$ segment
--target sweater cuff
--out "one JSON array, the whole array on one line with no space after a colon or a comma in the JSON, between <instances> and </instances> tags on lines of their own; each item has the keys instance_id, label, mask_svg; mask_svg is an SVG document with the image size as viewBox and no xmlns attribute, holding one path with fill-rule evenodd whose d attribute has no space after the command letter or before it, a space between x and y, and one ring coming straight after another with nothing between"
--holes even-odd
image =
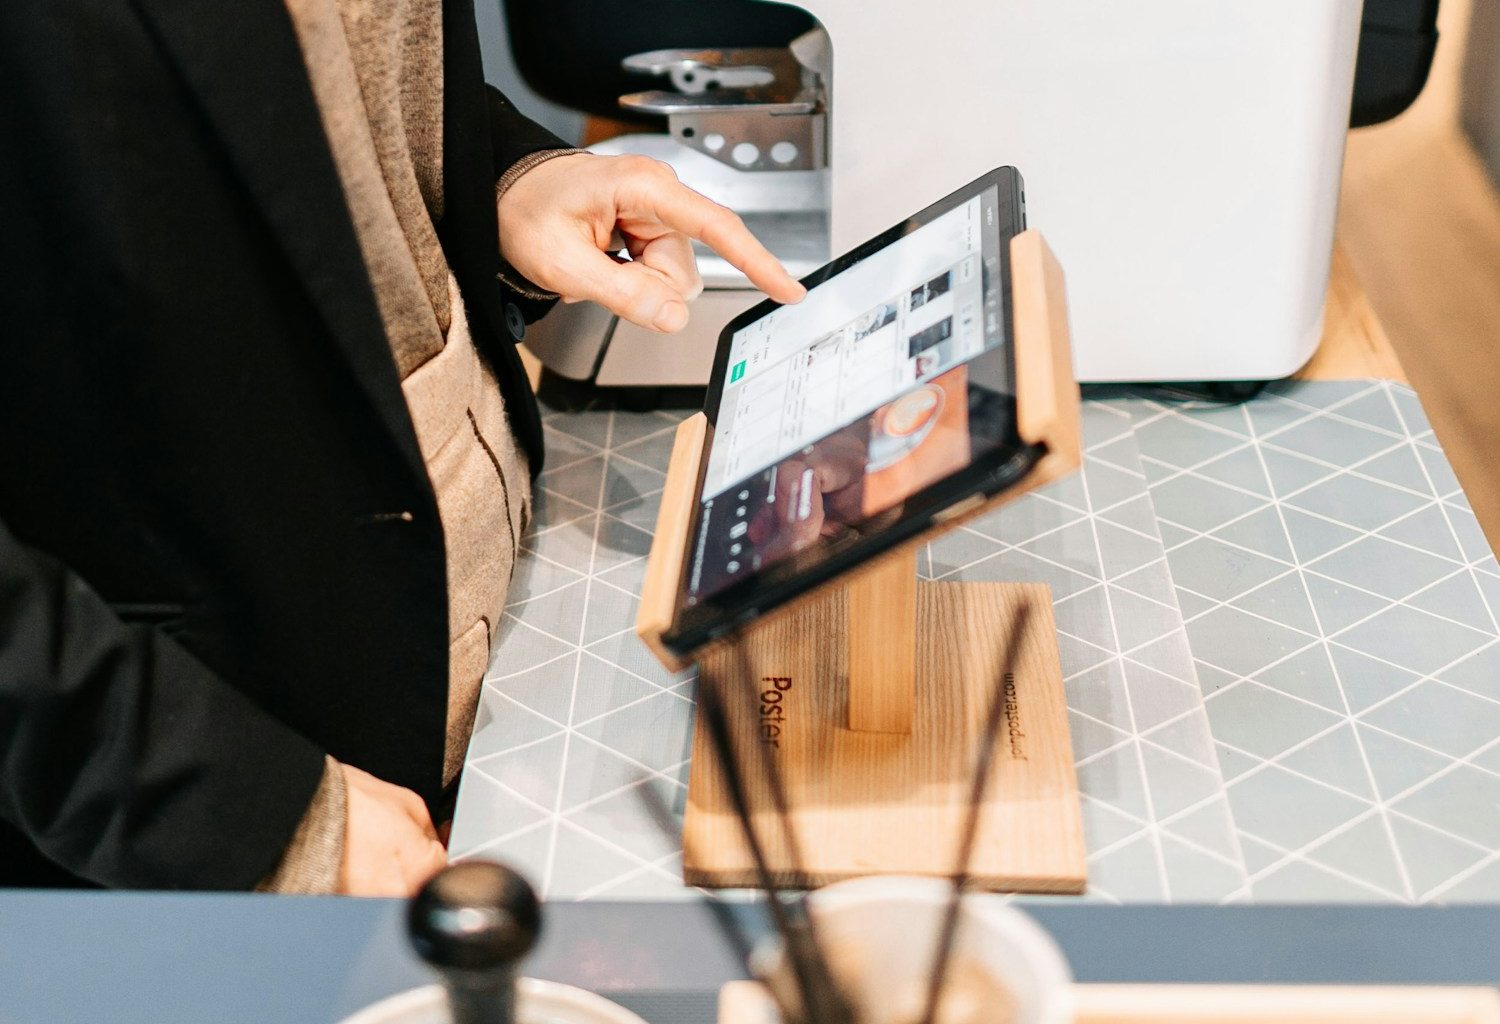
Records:
<instances>
[{"instance_id":1,"label":"sweater cuff","mask_svg":"<svg viewBox=\"0 0 1500 1024\"><path fill-rule=\"evenodd\" d=\"M307 810L275 870L257 886L257 891L284 894L329 894L337 891L343 858L347 815L347 790L344 774L338 762L333 757L326 757L324 774Z\"/></svg>"},{"instance_id":2,"label":"sweater cuff","mask_svg":"<svg viewBox=\"0 0 1500 1024\"><path fill-rule=\"evenodd\" d=\"M528 171L550 160L560 157L587 153L586 149L565 148L538 151L521 158L509 167L496 182L496 204L517 180ZM497 276L501 283L525 298L536 301L552 301L560 298L557 294L540 288L519 273L502 257L501 268Z\"/></svg>"}]
</instances>

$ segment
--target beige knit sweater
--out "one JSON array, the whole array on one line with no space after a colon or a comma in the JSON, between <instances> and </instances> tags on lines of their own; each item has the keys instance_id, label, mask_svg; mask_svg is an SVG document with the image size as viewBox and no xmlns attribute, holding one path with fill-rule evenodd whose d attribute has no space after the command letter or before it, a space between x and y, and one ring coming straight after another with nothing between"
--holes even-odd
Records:
<instances>
[{"instance_id":1,"label":"beige knit sweater","mask_svg":"<svg viewBox=\"0 0 1500 1024\"><path fill-rule=\"evenodd\" d=\"M449 709L443 778L450 782L460 769L530 502L529 477L524 455L510 432L499 388L472 344L461 295L445 261L434 227L442 212L442 12L440 0L284 0L297 35L422 452L437 497L444 533L449 599L449 680L411 680L411 686L447 686ZM331 757L316 796L282 861L260 888L280 892L330 892L339 882L347 801L342 772ZM567 151L555 151L529 158L528 166Z\"/></svg>"}]
</instances>

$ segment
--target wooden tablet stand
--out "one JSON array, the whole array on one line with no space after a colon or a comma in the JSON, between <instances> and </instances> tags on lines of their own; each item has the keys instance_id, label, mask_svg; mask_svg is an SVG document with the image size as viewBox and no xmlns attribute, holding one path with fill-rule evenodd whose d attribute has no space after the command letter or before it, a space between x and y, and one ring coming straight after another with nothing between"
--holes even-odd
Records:
<instances>
[{"instance_id":1,"label":"wooden tablet stand","mask_svg":"<svg viewBox=\"0 0 1500 1024\"><path fill-rule=\"evenodd\" d=\"M1076 470L1081 461L1077 385L1072 376L1062 270L1039 234L1030 230L1012 239L1011 264L1019 430L1025 442L1045 444L1047 452L1022 485L995 499L954 507L941 523L906 545L762 618L739 638L741 652L712 647L699 654L707 676L734 679L749 665L761 697L727 695L726 710L742 750L763 743L780 772L804 857L796 866L786 851L769 793L757 773L744 766L753 819L779 883L804 887L871 873L949 874L953 868L982 725L996 687L1006 687L1006 725L997 751L971 868L975 884L999 890L1080 893L1086 882L1085 851L1049 587L1042 584L917 581L916 557L921 545L1027 491ZM683 568L706 423L701 414L684 421L676 435L637 619L637 633L667 667L680 670L686 663L659 642L670 623ZM695 735L683 840L685 882L707 886L754 886L756 876L701 717ZM1031 608L1018 659L1001 681L1000 662L1014 614L1023 604Z\"/></svg>"}]
</instances>

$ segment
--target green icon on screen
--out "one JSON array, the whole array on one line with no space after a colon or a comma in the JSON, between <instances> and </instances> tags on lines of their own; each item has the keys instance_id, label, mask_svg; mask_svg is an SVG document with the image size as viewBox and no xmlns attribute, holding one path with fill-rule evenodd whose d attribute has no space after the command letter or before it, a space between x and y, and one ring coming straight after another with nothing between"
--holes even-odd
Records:
<instances>
[{"instance_id":1,"label":"green icon on screen","mask_svg":"<svg viewBox=\"0 0 1500 1024\"><path fill-rule=\"evenodd\" d=\"M746 364L746 360L742 360L734 365L731 371L730 382L733 383L738 381L743 378L745 374Z\"/></svg>"}]
</instances>

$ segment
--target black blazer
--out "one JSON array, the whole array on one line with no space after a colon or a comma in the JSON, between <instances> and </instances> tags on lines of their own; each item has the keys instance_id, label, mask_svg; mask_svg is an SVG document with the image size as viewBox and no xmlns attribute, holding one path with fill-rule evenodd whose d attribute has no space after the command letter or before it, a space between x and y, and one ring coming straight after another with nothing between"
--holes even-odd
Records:
<instances>
[{"instance_id":1,"label":"black blazer","mask_svg":"<svg viewBox=\"0 0 1500 1024\"><path fill-rule=\"evenodd\" d=\"M319 782L325 752L436 801L440 796L448 665L444 545L436 505L283 0L2 0L0 21L0 884L90 883L123 887L250 888L273 868ZM476 341L497 374L515 430L537 471L542 457L539 417L505 321L542 312L500 285L494 183L521 156L564 145L484 85L471 0L444 0L445 211L437 233L466 299Z\"/></svg>"}]
</instances>

